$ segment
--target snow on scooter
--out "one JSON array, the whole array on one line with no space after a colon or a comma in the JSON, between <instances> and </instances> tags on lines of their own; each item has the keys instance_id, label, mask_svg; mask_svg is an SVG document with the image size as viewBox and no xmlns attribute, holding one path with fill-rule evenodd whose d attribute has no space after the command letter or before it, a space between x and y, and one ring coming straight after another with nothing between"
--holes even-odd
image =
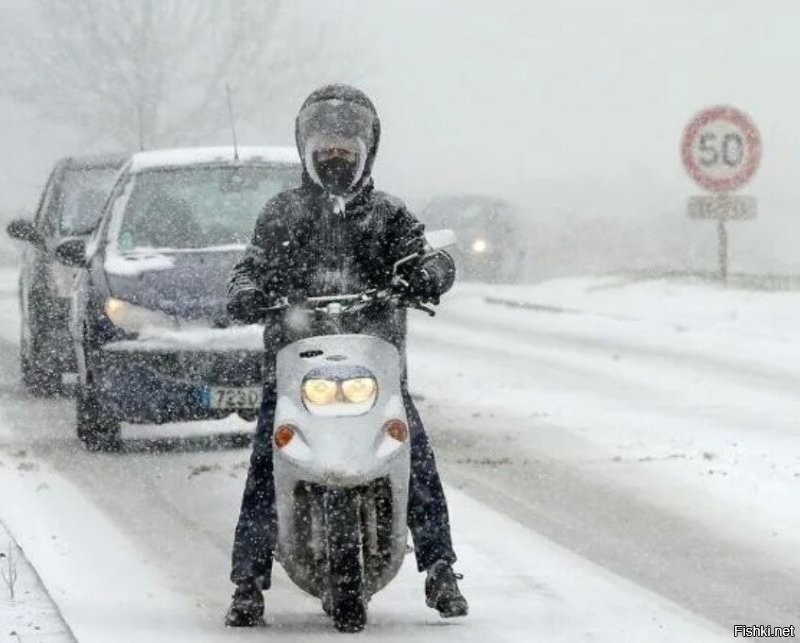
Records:
<instances>
[{"instance_id":1,"label":"snow on scooter","mask_svg":"<svg viewBox=\"0 0 800 643\"><path fill-rule=\"evenodd\" d=\"M366 606L371 596L386 586L398 573L407 550L407 512L410 466L409 430L401 391L402 359L397 347L383 338L361 334L342 334L340 320L371 305L390 305L422 309L432 315L434 310L397 294L397 288L341 296L312 297L291 306L285 300L269 310L284 310L288 324L306 336L282 348L276 356L277 400L274 430L274 473L278 527L276 557L294 583L320 600L339 631L360 631L366 623ZM443 231L427 236L430 250L451 245L452 231ZM398 267L419 256L414 254L394 266L394 286L399 285Z\"/></svg>"}]
</instances>

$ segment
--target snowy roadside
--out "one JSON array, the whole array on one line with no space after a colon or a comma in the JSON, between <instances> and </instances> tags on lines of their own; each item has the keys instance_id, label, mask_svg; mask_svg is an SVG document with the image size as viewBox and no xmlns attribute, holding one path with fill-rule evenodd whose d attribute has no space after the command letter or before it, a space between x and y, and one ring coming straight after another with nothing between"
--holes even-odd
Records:
<instances>
[{"instance_id":1,"label":"snowy roadside","mask_svg":"<svg viewBox=\"0 0 800 643\"><path fill-rule=\"evenodd\" d=\"M12 643L75 643L74 638L25 555L0 521L0 641Z\"/></svg>"},{"instance_id":2,"label":"snowy roadside","mask_svg":"<svg viewBox=\"0 0 800 643\"><path fill-rule=\"evenodd\" d=\"M648 278L641 275L620 273L604 276L592 276L558 279L527 286L463 284L461 293L481 296L497 302L515 303L566 314L589 314L621 320L647 322L681 330L719 331L783 341L800 341L800 283L789 278L748 278L741 276L732 277L727 288L717 281L696 276L681 276Z\"/></svg>"},{"instance_id":3,"label":"snowy roadside","mask_svg":"<svg viewBox=\"0 0 800 643\"><path fill-rule=\"evenodd\" d=\"M0 487L3 491L0 501L0 518L14 535L76 638L80 643L193 641L205 640L189 599L172 592L156 571L124 535L66 479L48 469L46 465L23 450L0 449ZM30 619L36 612L32 604L30 612L20 613L19 619Z\"/></svg>"}]
</instances>

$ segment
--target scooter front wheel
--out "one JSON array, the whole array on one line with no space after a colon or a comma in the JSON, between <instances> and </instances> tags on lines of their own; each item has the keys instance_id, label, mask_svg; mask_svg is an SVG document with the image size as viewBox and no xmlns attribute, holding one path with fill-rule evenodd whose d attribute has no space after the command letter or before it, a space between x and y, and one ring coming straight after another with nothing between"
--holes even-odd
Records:
<instances>
[{"instance_id":1,"label":"scooter front wheel","mask_svg":"<svg viewBox=\"0 0 800 643\"><path fill-rule=\"evenodd\" d=\"M367 615L361 555L360 502L359 494L355 490L341 489L326 489L324 497L324 507L326 530L327 554L330 588L330 611L336 628L343 632L359 632L365 627Z\"/></svg>"}]
</instances>

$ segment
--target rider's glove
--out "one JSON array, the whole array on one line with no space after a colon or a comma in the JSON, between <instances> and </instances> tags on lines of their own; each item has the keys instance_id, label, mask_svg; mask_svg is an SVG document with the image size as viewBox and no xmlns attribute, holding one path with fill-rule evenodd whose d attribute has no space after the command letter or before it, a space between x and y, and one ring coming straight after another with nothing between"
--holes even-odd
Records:
<instances>
[{"instance_id":1,"label":"rider's glove","mask_svg":"<svg viewBox=\"0 0 800 643\"><path fill-rule=\"evenodd\" d=\"M406 279L407 283L406 294L412 298L417 299L422 302L429 302L438 305L442 292L438 281L431 272L426 267L424 262L420 262L415 266Z\"/></svg>"},{"instance_id":2,"label":"rider's glove","mask_svg":"<svg viewBox=\"0 0 800 643\"><path fill-rule=\"evenodd\" d=\"M247 288L234 293L229 297L226 308L230 316L237 321L246 324L253 324L264 320L265 309L271 304L266 294L260 290L252 288Z\"/></svg>"}]
</instances>

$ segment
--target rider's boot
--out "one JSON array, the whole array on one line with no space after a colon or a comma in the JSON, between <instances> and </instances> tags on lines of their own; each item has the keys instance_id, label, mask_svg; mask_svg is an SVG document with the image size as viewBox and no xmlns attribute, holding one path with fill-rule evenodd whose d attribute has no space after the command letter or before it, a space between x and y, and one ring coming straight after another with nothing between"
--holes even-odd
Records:
<instances>
[{"instance_id":1,"label":"rider's boot","mask_svg":"<svg viewBox=\"0 0 800 643\"><path fill-rule=\"evenodd\" d=\"M468 614L468 605L467 601L458 588L457 579L463 578L454 572L451 565L446 560L439 560L428 569L427 577L425 582L426 604L430 607L436 609L442 617L446 618L464 616Z\"/></svg>"},{"instance_id":2,"label":"rider's boot","mask_svg":"<svg viewBox=\"0 0 800 643\"><path fill-rule=\"evenodd\" d=\"M233 595L232 602L225 619L226 626L233 627L252 627L263 623L264 607L263 591L258 583L252 580L239 583Z\"/></svg>"}]
</instances>

